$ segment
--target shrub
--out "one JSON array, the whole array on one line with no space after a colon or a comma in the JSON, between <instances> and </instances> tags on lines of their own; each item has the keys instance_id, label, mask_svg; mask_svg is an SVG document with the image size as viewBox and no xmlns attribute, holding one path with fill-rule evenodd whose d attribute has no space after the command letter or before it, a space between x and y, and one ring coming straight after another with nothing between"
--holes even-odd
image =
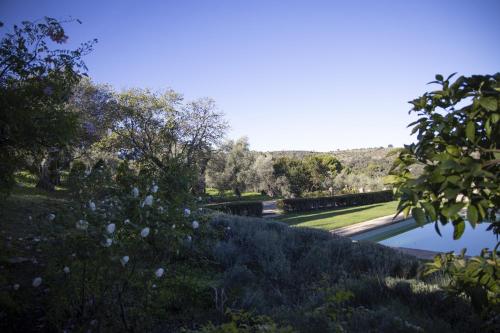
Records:
<instances>
[{"instance_id":1,"label":"shrub","mask_svg":"<svg viewBox=\"0 0 500 333\"><path fill-rule=\"evenodd\" d=\"M261 217L263 210L263 205L261 201L241 201L237 202L229 202L217 204L210 204L204 207L211 209L221 211L229 214L236 215L244 216Z\"/></svg>"},{"instance_id":2,"label":"shrub","mask_svg":"<svg viewBox=\"0 0 500 333\"><path fill-rule=\"evenodd\" d=\"M392 191L388 190L386 191L352 194L328 197L310 198L284 199L278 201L278 207L282 209L286 212L295 212L341 207L347 207L393 201L393 195Z\"/></svg>"}]
</instances>

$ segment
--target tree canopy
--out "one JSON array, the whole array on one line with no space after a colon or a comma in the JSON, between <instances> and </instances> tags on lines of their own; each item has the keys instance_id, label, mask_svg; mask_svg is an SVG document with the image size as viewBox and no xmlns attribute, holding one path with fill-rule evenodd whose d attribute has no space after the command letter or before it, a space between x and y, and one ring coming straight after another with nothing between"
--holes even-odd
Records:
<instances>
[{"instance_id":1,"label":"tree canopy","mask_svg":"<svg viewBox=\"0 0 500 333\"><path fill-rule=\"evenodd\" d=\"M436 75L436 80L431 83L440 85L439 89L429 92L412 101L413 108L410 112L418 113L419 119L409 125L413 127L412 132L417 134L417 142L406 146L399 154L392 171L387 181L394 185L400 197L399 209L406 215L410 213L420 223L424 223L426 219L435 222L436 229L439 234L439 224L454 223L454 238L459 238L464 232L466 218L473 228L477 222L486 220L492 223L490 227L497 235L500 231L497 219L500 202L500 125L500 73L492 75L475 75L468 77L462 76L451 82L452 75L445 79L440 75ZM423 173L416 178L411 169L416 165L423 165ZM464 208L468 209L465 217L461 212Z\"/></svg>"}]
</instances>

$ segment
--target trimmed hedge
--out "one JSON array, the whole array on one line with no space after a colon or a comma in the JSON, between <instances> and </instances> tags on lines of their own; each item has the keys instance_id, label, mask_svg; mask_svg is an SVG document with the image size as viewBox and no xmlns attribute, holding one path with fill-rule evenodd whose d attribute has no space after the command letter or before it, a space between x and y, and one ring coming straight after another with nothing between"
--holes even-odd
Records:
<instances>
[{"instance_id":1,"label":"trimmed hedge","mask_svg":"<svg viewBox=\"0 0 500 333\"><path fill-rule=\"evenodd\" d=\"M261 201L239 201L235 202L229 202L213 204L209 204L205 206L206 208L221 211L230 214L235 215L246 216L261 217L263 210L263 205Z\"/></svg>"},{"instance_id":2,"label":"trimmed hedge","mask_svg":"<svg viewBox=\"0 0 500 333\"><path fill-rule=\"evenodd\" d=\"M329 197L309 198L284 199L278 201L278 207L282 209L286 212L297 212L340 207L347 207L371 204L391 201L395 199L391 190L384 191L363 193L342 195Z\"/></svg>"}]
</instances>

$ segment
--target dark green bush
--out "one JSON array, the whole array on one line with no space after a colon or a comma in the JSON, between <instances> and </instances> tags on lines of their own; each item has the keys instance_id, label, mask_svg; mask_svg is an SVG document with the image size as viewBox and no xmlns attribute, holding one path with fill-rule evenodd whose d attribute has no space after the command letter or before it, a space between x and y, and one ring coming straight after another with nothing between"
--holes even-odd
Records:
<instances>
[{"instance_id":1,"label":"dark green bush","mask_svg":"<svg viewBox=\"0 0 500 333\"><path fill-rule=\"evenodd\" d=\"M296 212L341 207L347 207L371 204L392 201L393 199L393 194L391 190L384 191L363 193L342 195L329 197L307 198L285 199L278 201L278 207L282 209L286 212Z\"/></svg>"},{"instance_id":2,"label":"dark green bush","mask_svg":"<svg viewBox=\"0 0 500 333\"><path fill-rule=\"evenodd\" d=\"M205 207L207 208L224 212L230 214L243 216L262 217L263 205L261 201L240 201L238 202L230 202L215 204L210 204Z\"/></svg>"},{"instance_id":3,"label":"dark green bush","mask_svg":"<svg viewBox=\"0 0 500 333\"><path fill-rule=\"evenodd\" d=\"M411 279L416 277L419 262L414 258L380 245L368 242L353 242L349 239L332 235L326 231L304 228L291 228L282 223L220 214L214 216L211 225L215 230L224 230L224 236L213 245L212 258L223 272L213 286L227 295L227 305L232 309L243 309L258 315L270 316L276 323L285 323L300 332L429 332L438 331L443 333L480 331L482 324L467 300L457 297L444 298L444 293L438 286ZM485 324L483 332L494 332Z\"/></svg>"}]
</instances>

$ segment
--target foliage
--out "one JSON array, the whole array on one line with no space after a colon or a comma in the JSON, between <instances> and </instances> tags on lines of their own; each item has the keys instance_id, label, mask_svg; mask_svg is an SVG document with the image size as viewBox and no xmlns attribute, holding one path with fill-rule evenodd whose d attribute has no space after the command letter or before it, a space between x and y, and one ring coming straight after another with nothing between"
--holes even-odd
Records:
<instances>
[{"instance_id":1,"label":"foliage","mask_svg":"<svg viewBox=\"0 0 500 333\"><path fill-rule=\"evenodd\" d=\"M228 141L222 145L209 162L206 172L207 182L208 186L218 189L221 194L224 190L231 189L238 197L246 189L250 179L250 169L254 158L249 149L248 139L244 137L236 141Z\"/></svg>"},{"instance_id":2,"label":"foliage","mask_svg":"<svg viewBox=\"0 0 500 333\"><path fill-rule=\"evenodd\" d=\"M465 218L474 227L478 222L485 221L491 222L489 229L498 235L500 231L499 222L497 217L500 206L500 151L497 146L500 141L500 73L492 75L474 75L470 77L461 76L453 82L450 81L454 74L445 79L440 75L436 75L436 80L432 82L441 86L439 90L429 92L410 102L414 106L410 112L416 112L420 118L408 126L413 126L412 134L417 133L417 142L407 146L400 152L387 181L395 186L396 193L400 196L399 211L403 211L405 216L411 214L419 224L428 220L433 221L439 234L439 224L454 223L454 239L460 238L465 231ZM497 246L491 251L484 249L482 255L466 259L463 252L459 257L450 254L436 256L433 262L426 266L425 274L441 270L449 277L450 282L446 289L452 294L464 294L470 297L473 306L485 316L494 313L490 323L498 328L498 299L499 295L498 278ZM424 165L422 175L415 177L409 167L416 164ZM463 209L467 210L466 217L461 213Z\"/></svg>"},{"instance_id":3,"label":"foliage","mask_svg":"<svg viewBox=\"0 0 500 333\"><path fill-rule=\"evenodd\" d=\"M274 174L276 178L285 177L289 185L289 191L295 196L299 196L306 191L312 187L312 181L310 173L307 167L302 160L287 158L289 157L282 157L277 159L274 165Z\"/></svg>"},{"instance_id":4,"label":"foliage","mask_svg":"<svg viewBox=\"0 0 500 333\"><path fill-rule=\"evenodd\" d=\"M202 327L200 330L192 331L188 331L192 333L200 332L198 333L291 333L296 332L290 327L279 327L270 317L261 315L255 315L241 310L237 311L228 309L225 314L229 317L229 321L220 325L216 326L211 323Z\"/></svg>"},{"instance_id":5,"label":"foliage","mask_svg":"<svg viewBox=\"0 0 500 333\"><path fill-rule=\"evenodd\" d=\"M422 275L426 276L438 271L442 273L450 279L450 283L446 286L446 290L452 294L459 295L463 293L471 298L471 302L477 312L481 313L486 317L491 314L499 313L500 309L500 303L499 299L500 293L500 266L495 249L493 252L483 250L480 256L476 256L471 258L467 258L464 251L458 256L451 253L441 254L435 257L432 262L425 264ZM497 322L500 328L500 321Z\"/></svg>"},{"instance_id":6,"label":"foliage","mask_svg":"<svg viewBox=\"0 0 500 333\"><path fill-rule=\"evenodd\" d=\"M337 173L341 171L342 167L341 163L333 156L328 154L309 156L304 159L304 163L310 175L311 179L311 187L308 192L328 189L332 184L333 180L337 174Z\"/></svg>"},{"instance_id":7,"label":"foliage","mask_svg":"<svg viewBox=\"0 0 500 333\"><path fill-rule=\"evenodd\" d=\"M434 222L439 233L439 222L445 224L451 221L454 226L454 239L460 238L465 228L465 220L459 213L463 208L467 208L467 219L473 227L478 221L487 220L492 222L491 227L496 234L499 230L496 218L500 205L500 151L497 146L500 141L500 74L482 76L460 77L453 82L450 81L452 75L445 80L441 75L436 75L436 81L431 82L441 85L441 89L427 93L411 102L413 109L409 112L416 112L420 118L408 126L413 126L412 133L417 133L417 143L406 146L400 153L395 162L392 173L386 180L394 185L400 198L399 210L411 215L420 223L424 223L426 218ZM408 168L416 163L424 165L423 174L415 178Z\"/></svg>"},{"instance_id":8,"label":"foliage","mask_svg":"<svg viewBox=\"0 0 500 333\"><path fill-rule=\"evenodd\" d=\"M24 21L20 26L15 25L12 33L6 33L0 43L0 107L2 111L0 118L0 149L1 191L9 191L13 184L13 173L29 163L30 159L39 162L45 157L49 149L62 149L76 134L77 118L75 114L65 109L64 104L69 98L72 87L76 85L86 70L82 57L91 51L94 41L83 44L75 50L53 49L51 43L64 44L68 38L65 34L63 23L52 18L45 17L43 21L33 22Z\"/></svg>"},{"instance_id":9,"label":"foliage","mask_svg":"<svg viewBox=\"0 0 500 333\"><path fill-rule=\"evenodd\" d=\"M230 202L214 204L209 204L205 206L206 208L225 212L225 213L244 216L262 217L263 207L262 201L238 201L236 202Z\"/></svg>"},{"instance_id":10,"label":"foliage","mask_svg":"<svg viewBox=\"0 0 500 333\"><path fill-rule=\"evenodd\" d=\"M195 251L190 245L204 238L206 231L206 217L186 211L187 207L178 205L171 197L179 195L174 188L170 188L161 179L153 183L145 174L137 178L136 187L132 188L113 182L104 163L98 163L81 181L81 189L78 193L82 204L72 214L57 219L55 225L66 229L56 244L51 244L48 250L52 253L53 259L42 278L52 291L49 295L48 315L52 326L60 330L75 328L95 328L99 330L127 330L144 329L157 325L158 321L170 311L176 312L174 304L181 300L178 295L182 294L186 302L203 304L211 298L190 298L189 293L206 293L209 289L205 282L197 281L189 282L181 276L187 262L203 255L197 251L203 250L203 244ZM152 299L161 300L161 304L172 304L162 309ZM145 309L150 313L145 316Z\"/></svg>"},{"instance_id":11,"label":"foliage","mask_svg":"<svg viewBox=\"0 0 500 333\"><path fill-rule=\"evenodd\" d=\"M283 199L278 201L278 206L286 212L296 212L329 208L342 207L347 207L392 201L393 197L392 191L382 191L378 192L375 192L352 194L328 197L310 198Z\"/></svg>"}]
</instances>

